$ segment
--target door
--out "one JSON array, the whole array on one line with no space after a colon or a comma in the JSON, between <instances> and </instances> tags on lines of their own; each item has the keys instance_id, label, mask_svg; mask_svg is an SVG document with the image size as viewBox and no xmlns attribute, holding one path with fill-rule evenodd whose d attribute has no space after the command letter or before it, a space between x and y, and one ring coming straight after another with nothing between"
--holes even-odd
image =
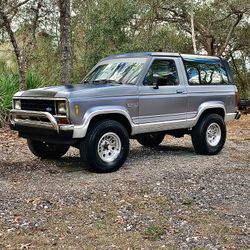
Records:
<instances>
[{"instance_id":1,"label":"door","mask_svg":"<svg viewBox=\"0 0 250 250\"><path fill-rule=\"evenodd\" d=\"M139 133L144 133L156 131L160 131L183 128L186 128L187 122L187 94L185 82L183 75L184 70L182 60L178 57L169 58L163 57L165 58L154 58L152 59L142 83L139 88L139 115L137 123L139 124Z\"/></svg>"}]
</instances>

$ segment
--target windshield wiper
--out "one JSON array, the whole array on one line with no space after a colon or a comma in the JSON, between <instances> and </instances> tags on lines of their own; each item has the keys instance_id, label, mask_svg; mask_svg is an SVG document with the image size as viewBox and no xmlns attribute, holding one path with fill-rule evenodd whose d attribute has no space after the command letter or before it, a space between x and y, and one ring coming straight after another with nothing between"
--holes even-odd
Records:
<instances>
[{"instance_id":1,"label":"windshield wiper","mask_svg":"<svg viewBox=\"0 0 250 250\"><path fill-rule=\"evenodd\" d=\"M102 80L97 80L89 81L87 80L82 83L111 83L122 84L124 83L115 80L107 79L100 79Z\"/></svg>"}]
</instances>

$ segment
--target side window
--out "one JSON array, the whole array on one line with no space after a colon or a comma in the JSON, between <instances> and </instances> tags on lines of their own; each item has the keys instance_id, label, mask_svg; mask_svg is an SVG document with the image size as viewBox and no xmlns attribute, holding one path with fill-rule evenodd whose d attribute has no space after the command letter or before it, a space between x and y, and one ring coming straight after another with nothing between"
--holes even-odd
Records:
<instances>
[{"instance_id":1,"label":"side window","mask_svg":"<svg viewBox=\"0 0 250 250\"><path fill-rule=\"evenodd\" d=\"M194 61L184 61L187 73L189 84L190 85L224 85L229 84L229 82L226 71L220 62L213 63L205 62L207 63L202 62L202 63Z\"/></svg>"},{"instance_id":2,"label":"side window","mask_svg":"<svg viewBox=\"0 0 250 250\"><path fill-rule=\"evenodd\" d=\"M154 60L144 80L143 84L147 86L150 86L156 84L156 83L160 86L170 86L177 85L179 84L179 80L176 66L174 60L163 60L158 59Z\"/></svg>"}]
</instances>

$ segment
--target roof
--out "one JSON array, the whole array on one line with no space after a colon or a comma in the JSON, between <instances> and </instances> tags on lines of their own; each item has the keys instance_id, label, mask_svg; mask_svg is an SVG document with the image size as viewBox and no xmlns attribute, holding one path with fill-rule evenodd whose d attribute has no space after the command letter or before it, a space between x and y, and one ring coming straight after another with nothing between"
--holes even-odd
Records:
<instances>
[{"instance_id":1,"label":"roof","mask_svg":"<svg viewBox=\"0 0 250 250\"><path fill-rule=\"evenodd\" d=\"M177 57L181 55L179 53L175 53L159 52L137 52L135 53L130 53L122 54L112 55L103 59L103 60L110 59L121 58L138 57L142 57L159 56L173 56Z\"/></svg>"},{"instance_id":2,"label":"roof","mask_svg":"<svg viewBox=\"0 0 250 250\"><path fill-rule=\"evenodd\" d=\"M218 61L219 57L215 56L200 55L192 54L181 54L181 55L184 60L199 61L214 60Z\"/></svg>"},{"instance_id":3,"label":"roof","mask_svg":"<svg viewBox=\"0 0 250 250\"><path fill-rule=\"evenodd\" d=\"M131 53L112 55L111 56L101 59L103 60L121 58L140 57L148 57L152 56L161 57L181 57L185 59L186 60L202 60L200 61L207 60L218 60L219 58L220 57L212 56L203 55L187 54L172 53L166 52L138 52L136 53Z\"/></svg>"}]
</instances>

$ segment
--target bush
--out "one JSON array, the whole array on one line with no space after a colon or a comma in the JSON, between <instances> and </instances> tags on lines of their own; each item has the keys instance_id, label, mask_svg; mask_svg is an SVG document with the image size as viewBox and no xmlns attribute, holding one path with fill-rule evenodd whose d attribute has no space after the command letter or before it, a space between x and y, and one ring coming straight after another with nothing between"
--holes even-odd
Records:
<instances>
[{"instance_id":1,"label":"bush","mask_svg":"<svg viewBox=\"0 0 250 250\"><path fill-rule=\"evenodd\" d=\"M2 126L7 119L8 111L10 110L11 106L11 101L14 94L18 91L19 85L19 76L16 74L7 74L5 73L0 75L0 118L1 116L0 121Z\"/></svg>"},{"instance_id":2,"label":"bush","mask_svg":"<svg viewBox=\"0 0 250 250\"><path fill-rule=\"evenodd\" d=\"M12 103L12 98L15 93L19 90L19 75L16 73L3 73L1 74L0 75L0 127L4 125L6 123L9 111L11 109ZM27 89L31 89L39 87L44 86L43 80L35 74L31 72L30 72L26 74L27 85Z\"/></svg>"}]
</instances>

